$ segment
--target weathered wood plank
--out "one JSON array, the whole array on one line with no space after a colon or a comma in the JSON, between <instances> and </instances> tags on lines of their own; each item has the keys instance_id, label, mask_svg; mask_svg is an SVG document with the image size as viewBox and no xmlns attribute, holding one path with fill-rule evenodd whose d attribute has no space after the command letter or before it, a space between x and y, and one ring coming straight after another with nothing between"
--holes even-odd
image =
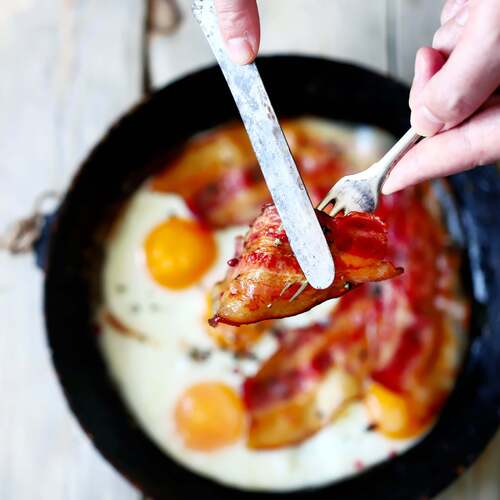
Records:
<instances>
[{"instance_id":1,"label":"weathered wood plank","mask_svg":"<svg viewBox=\"0 0 500 500\"><path fill-rule=\"evenodd\" d=\"M363 0L275 0L259 2L262 25L262 54L296 53L332 57L356 62L378 70L386 71L387 66L386 49L386 23L385 0L370 2ZM213 61L209 48L190 12L191 0L177 0L183 17L181 24L176 32L168 36L156 32L151 35L149 52L150 56L151 80L154 87L158 87L185 73L196 69Z\"/></svg>"},{"instance_id":2,"label":"weathered wood plank","mask_svg":"<svg viewBox=\"0 0 500 500\"><path fill-rule=\"evenodd\" d=\"M323 0L275 0L261 2L262 34L262 45L263 53L297 53L322 56L355 62L379 70L385 70L387 65L385 45L386 41L386 26L385 1L367 2L363 0L337 0L333 1Z\"/></svg>"},{"instance_id":3,"label":"weathered wood plank","mask_svg":"<svg viewBox=\"0 0 500 500\"><path fill-rule=\"evenodd\" d=\"M144 4L143 0L58 0L2 0L0 15L0 148L0 230L11 220L28 212L36 196L46 189L63 190L79 161L114 118L141 96L141 56ZM53 372L44 336L41 312L41 273L34 268L32 256L12 258L0 252L0 316L4 318L0 346L0 391L3 401L0 422L2 445L0 452L0 499L5 500L29 499L66 500L110 499L137 500L139 496L96 452L70 415Z\"/></svg>"},{"instance_id":4,"label":"weathered wood plank","mask_svg":"<svg viewBox=\"0 0 500 500\"><path fill-rule=\"evenodd\" d=\"M498 500L500 497L500 483L498 475L498 465L500 462L500 434L497 435L484 453L474 465L455 483L435 500Z\"/></svg>"},{"instance_id":5,"label":"weathered wood plank","mask_svg":"<svg viewBox=\"0 0 500 500\"><path fill-rule=\"evenodd\" d=\"M168 35L154 30L150 33L148 53L149 57L150 79L153 87L157 88L169 82L194 70L212 63L215 60L198 26L191 15L191 0L176 0L179 12L180 22L176 29ZM152 0L154 1L165 2L165 0Z\"/></svg>"},{"instance_id":6,"label":"weathered wood plank","mask_svg":"<svg viewBox=\"0 0 500 500\"><path fill-rule=\"evenodd\" d=\"M389 4L388 7L393 13L392 19L395 23L394 30L395 44L396 48L395 73L399 78L409 82L412 80L414 71L414 62L416 51L422 46L428 46L432 44L432 40L434 33L439 25L440 14L445 0L388 0Z\"/></svg>"},{"instance_id":7,"label":"weathered wood plank","mask_svg":"<svg viewBox=\"0 0 500 500\"><path fill-rule=\"evenodd\" d=\"M114 117L141 95L141 31L144 20L144 3L140 0L76 0L69 2L45 0L3 0L0 12L0 153L0 228L14 218L25 213L38 193L47 188L64 189L77 163ZM31 256L14 259L0 253L0 313L5 319L5 334L0 337L0 388L4 401L0 419L1 450L0 455L0 498L7 500L23 498L60 499L137 499L138 495L97 455L68 413L48 359L41 316L41 275L34 270ZM275 0L261 4L263 20L263 52L297 52L339 57L384 70L388 62L385 54L385 2L367 2L363 0ZM211 61L211 56L189 13L189 0L182 0L181 7L185 18L180 30L171 38L156 34L151 37L150 53L153 81L156 86ZM430 43L440 8L440 0L396 0L397 37L396 72L406 80L412 77L414 52L418 46ZM498 437L479 462L439 500L495 500L500 498L497 470L500 457L500 442Z\"/></svg>"}]
</instances>

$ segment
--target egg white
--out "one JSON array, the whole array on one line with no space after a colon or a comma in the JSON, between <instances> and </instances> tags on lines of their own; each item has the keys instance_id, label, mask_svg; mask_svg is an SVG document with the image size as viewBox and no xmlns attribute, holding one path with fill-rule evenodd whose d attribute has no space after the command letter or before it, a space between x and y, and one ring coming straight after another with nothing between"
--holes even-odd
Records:
<instances>
[{"instance_id":1,"label":"egg white","mask_svg":"<svg viewBox=\"0 0 500 500\"><path fill-rule=\"evenodd\" d=\"M122 334L101 320L102 334L100 338L103 355L120 393L144 430L156 444L170 456L190 469L220 482L244 489L282 491L324 484L357 473L361 467L368 467L408 448L414 440L390 440L375 432L367 432L369 422L362 403L353 403L342 417L300 445L271 451L248 450L243 440L214 452L198 452L185 447L176 429L174 418L174 406L185 389L198 382L215 381L223 382L239 391L244 378L255 373L260 361L235 359L230 353L216 349L206 330L206 294L213 284L225 275L228 260L233 256L235 236L246 231L246 226L214 231L218 252L216 263L197 285L181 290L169 290L153 282L145 266L143 244L150 230L169 216L194 218L183 200L176 195L152 193L144 186L132 198L108 245L102 281L105 306L124 324L146 337L144 342ZM280 321L285 327L303 326L324 319L336 304L331 300L301 315ZM275 350L278 344L272 335L265 335L252 350L258 360L266 360ZM192 347L212 350L209 358L202 362L196 362L188 355Z\"/></svg>"}]
</instances>

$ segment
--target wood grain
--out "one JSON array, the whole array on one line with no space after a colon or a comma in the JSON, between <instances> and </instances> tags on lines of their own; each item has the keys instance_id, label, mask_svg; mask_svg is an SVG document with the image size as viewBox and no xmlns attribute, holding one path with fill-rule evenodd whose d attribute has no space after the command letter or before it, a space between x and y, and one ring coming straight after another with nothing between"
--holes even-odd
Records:
<instances>
[{"instance_id":1,"label":"wood grain","mask_svg":"<svg viewBox=\"0 0 500 500\"><path fill-rule=\"evenodd\" d=\"M448 488L445 492L438 496L436 500L498 500L500 497L500 479L498 475L498 469L500 461L500 433L495 438L489 445L485 451L475 464L469 470L464 473L462 477Z\"/></svg>"},{"instance_id":2,"label":"wood grain","mask_svg":"<svg viewBox=\"0 0 500 500\"><path fill-rule=\"evenodd\" d=\"M80 160L114 119L141 96L143 0L66 0L2 0L0 11L0 153L0 230L13 219L30 211L33 201L39 193L47 189L63 190ZM42 275L35 267L31 255L14 258L0 252L0 317L4 318L0 340L0 391L3 401L0 417L0 499L5 500L42 499L51 500L137 500L139 496L98 454L70 415L51 366L44 335L41 299Z\"/></svg>"},{"instance_id":3,"label":"wood grain","mask_svg":"<svg viewBox=\"0 0 500 500\"><path fill-rule=\"evenodd\" d=\"M387 67L386 49L386 21L385 0L368 1L362 0L268 0L259 2L262 28L261 33L261 54L293 53L332 57L359 63L375 69L385 71ZM182 23L176 32L169 36L158 33L152 33L150 39L150 56L151 80L154 87L159 87L186 73L212 63L214 59L190 11L191 0L177 0L182 16Z\"/></svg>"},{"instance_id":4,"label":"wood grain","mask_svg":"<svg viewBox=\"0 0 500 500\"><path fill-rule=\"evenodd\" d=\"M445 0L388 0L388 8L390 13L392 10L392 17L395 24L390 27L394 41L396 50L394 74L406 82L411 82L414 72L414 62L416 52L421 46L431 46L434 33L439 26L440 14Z\"/></svg>"},{"instance_id":5,"label":"wood grain","mask_svg":"<svg viewBox=\"0 0 500 500\"><path fill-rule=\"evenodd\" d=\"M10 221L29 212L35 196L47 189L64 190L78 163L113 120L140 97L144 65L143 53L146 0L2 0L0 11L0 185L0 231ZM0 252L0 316L4 318L0 346L0 391L4 398L0 417L0 500L46 499L51 500L138 500L140 496L95 451L70 414L52 370L43 330L41 286L43 277L34 267L32 256L12 258ZM443 0L266 0L260 3L262 18L262 52L313 54L353 61L384 72L390 69L400 78L411 81L414 55L418 46L430 44ZM150 78L156 87L214 60L190 14L190 0L179 0L182 23L169 37L157 31L147 35ZM497 471L500 460L500 436L497 437L477 463L441 496L439 500L498 500L500 496L500 479Z\"/></svg>"}]
</instances>

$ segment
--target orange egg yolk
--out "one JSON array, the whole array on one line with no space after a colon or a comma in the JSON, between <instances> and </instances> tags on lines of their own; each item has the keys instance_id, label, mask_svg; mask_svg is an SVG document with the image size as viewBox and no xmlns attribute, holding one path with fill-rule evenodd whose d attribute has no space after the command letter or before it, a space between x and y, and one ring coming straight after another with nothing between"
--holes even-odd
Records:
<instances>
[{"instance_id":1,"label":"orange egg yolk","mask_svg":"<svg viewBox=\"0 0 500 500\"><path fill-rule=\"evenodd\" d=\"M424 430L428 423L423 423L416 417L416 413L413 408L414 403L401 395L396 393L377 383L372 383L369 387L365 397L365 401L370 417L380 432L388 437L401 439L408 438L418 435Z\"/></svg>"},{"instance_id":2,"label":"orange egg yolk","mask_svg":"<svg viewBox=\"0 0 500 500\"><path fill-rule=\"evenodd\" d=\"M234 389L222 383L211 382L197 384L190 387L183 393L177 403L175 411L175 419L178 431L182 437L185 444L189 448L201 451L211 451L233 443L242 437L245 425L245 415L243 405L240 398Z\"/></svg>"},{"instance_id":3,"label":"orange egg yolk","mask_svg":"<svg viewBox=\"0 0 500 500\"><path fill-rule=\"evenodd\" d=\"M144 243L147 267L154 280L161 285L173 289L180 289L188 287L198 282L212 265L216 256L216 244L212 234L195 221L173 217L156 226L149 234Z\"/></svg>"}]
</instances>

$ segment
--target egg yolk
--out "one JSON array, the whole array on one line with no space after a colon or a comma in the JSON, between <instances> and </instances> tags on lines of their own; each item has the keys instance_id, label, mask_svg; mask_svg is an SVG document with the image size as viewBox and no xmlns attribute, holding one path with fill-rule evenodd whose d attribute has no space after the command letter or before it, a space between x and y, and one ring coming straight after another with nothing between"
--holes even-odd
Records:
<instances>
[{"instance_id":1,"label":"egg yolk","mask_svg":"<svg viewBox=\"0 0 500 500\"><path fill-rule=\"evenodd\" d=\"M417 418L411 401L401 395L396 393L377 383L372 383L368 389L365 398L365 402L370 416L373 422L377 426L377 430L388 437L401 439L413 437L421 433L427 425Z\"/></svg>"},{"instance_id":2,"label":"egg yolk","mask_svg":"<svg viewBox=\"0 0 500 500\"><path fill-rule=\"evenodd\" d=\"M216 244L212 234L195 221L172 217L157 226L150 232L145 241L145 250L147 267L154 280L161 285L173 289L180 289L188 287L196 283L207 271L212 265L216 256Z\"/></svg>"},{"instance_id":3,"label":"egg yolk","mask_svg":"<svg viewBox=\"0 0 500 500\"><path fill-rule=\"evenodd\" d=\"M175 418L178 431L182 437L185 444L189 448L201 451L211 451L233 443L242 436L245 424L245 415L242 403L240 398L234 389L222 383L211 382L197 384L190 387L183 393L177 403L175 411Z\"/></svg>"}]
</instances>

